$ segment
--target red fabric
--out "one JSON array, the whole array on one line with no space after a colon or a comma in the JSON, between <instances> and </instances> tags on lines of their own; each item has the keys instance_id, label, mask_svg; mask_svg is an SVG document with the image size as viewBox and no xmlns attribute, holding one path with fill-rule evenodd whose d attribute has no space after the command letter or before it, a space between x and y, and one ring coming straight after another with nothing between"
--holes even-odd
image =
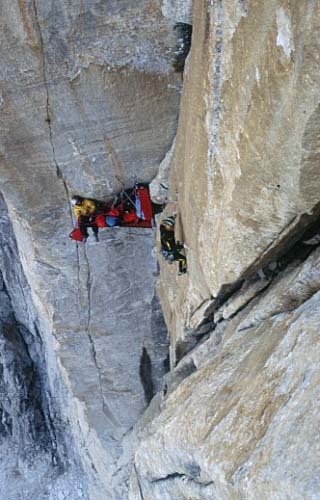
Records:
<instances>
[{"instance_id":1,"label":"red fabric","mask_svg":"<svg viewBox=\"0 0 320 500\"><path fill-rule=\"evenodd\" d=\"M135 212L125 212L122 217L122 221L124 222L124 224L132 223L136 223L139 220Z\"/></svg>"},{"instance_id":2,"label":"red fabric","mask_svg":"<svg viewBox=\"0 0 320 500\"><path fill-rule=\"evenodd\" d=\"M150 228L152 227L151 221L149 220L139 220L135 226L135 227L139 227Z\"/></svg>"},{"instance_id":3,"label":"red fabric","mask_svg":"<svg viewBox=\"0 0 320 500\"><path fill-rule=\"evenodd\" d=\"M151 228L152 226L152 224L150 220L146 221L145 220L137 219L136 221L124 223L121 225L124 227L136 227Z\"/></svg>"},{"instance_id":4,"label":"red fabric","mask_svg":"<svg viewBox=\"0 0 320 500\"><path fill-rule=\"evenodd\" d=\"M69 235L70 238L76 241L82 242L83 240L83 236L81 232L80 228L75 228Z\"/></svg>"},{"instance_id":5,"label":"red fabric","mask_svg":"<svg viewBox=\"0 0 320 500\"><path fill-rule=\"evenodd\" d=\"M147 187L139 187L136 192L136 196L138 196L140 200L141 204L141 207L145 220L151 220L153 215L152 211L152 207L150 199L149 191Z\"/></svg>"},{"instance_id":6,"label":"red fabric","mask_svg":"<svg viewBox=\"0 0 320 500\"><path fill-rule=\"evenodd\" d=\"M105 214L107 215L115 217L119 217L120 213L118 209L114 207L111 207L109 211Z\"/></svg>"},{"instance_id":7,"label":"red fabric","mask_svg":"<svg viewBox=\"0 0 320 500\"><path fill-rule=\"evenodd\" d=\"M95 222L98 227L101 228L107 227L106 221L105 219L105 215L101 214L95 217Z\"/></svg>"}]
</instances>

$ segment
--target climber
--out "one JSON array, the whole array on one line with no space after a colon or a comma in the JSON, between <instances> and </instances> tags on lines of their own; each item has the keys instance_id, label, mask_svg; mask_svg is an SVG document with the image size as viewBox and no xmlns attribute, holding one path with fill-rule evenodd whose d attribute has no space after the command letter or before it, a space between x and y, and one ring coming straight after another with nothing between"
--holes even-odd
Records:
<instances>
[{"instance_id":1,"label":"climber","mask_svg":"<svg viewBox=\"0 0 320 500\"><path fill-rule=\"evenodd\" d=\"M85 242L89 236L88 227L91 227L96 241L99 242L98 233L99 229L95 221L95 218L103 208L102 203L95 200L84 198L76 195L73 196L71 201L73 208L81 234L83 238L83 242Z\"/></svg>"},{"instance_id":2,"label":"climber","mask_svg":"<svg viewBox=\"0 0 320 500\"><path fill-rule=\"evenodd\" d=\"M105 204L97 200L86 198L81 197L76 195L72 197L71 201L73 208L74 213L77 219L80 215L88 216L88 215L92 216L97 214L105 208Z\"/></svg>"},{"instance_id":3,"label":"climber","mask_svg":"<svg viewBox=\"0 0 320 500\"><path fill-rule=\"evenodd\" d=\"M88 237L88 227L92 228L96 241L98 241L98 234L99 228L114 227L138 227L151 228L153 219L153 210L148 185L141 183L136 183L133 188L124 190L117 194L113 202L103 202L96 200L84 198L77 195L73 196L71 201L77 222L76 226L69 235L72 240L80 242L85 242Z\"/></svg>"},{"instance_id":4,"label":"climber","mask_svg":"<svg viewBox=\"0 0 320 500\"><path fill-rule=\"evenodd\" d=\"M175 215L164 218L160 225L161 254L170 264L174 261L179 261L179 275L187 273L187 268L186 257L180 251L185 247L180 242L175 240L174 230L175 226Z\"/></svg>"}]
</instances>

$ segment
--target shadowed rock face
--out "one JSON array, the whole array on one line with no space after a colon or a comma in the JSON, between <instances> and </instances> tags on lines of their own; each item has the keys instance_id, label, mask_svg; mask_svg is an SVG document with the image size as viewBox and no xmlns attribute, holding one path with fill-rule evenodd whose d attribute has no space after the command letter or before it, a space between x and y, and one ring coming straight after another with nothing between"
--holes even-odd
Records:
<instances>
[{"instance_id":1,"label":"shadowed rock face","mask_svg":"<svg viewBox=\"0 0 320 500\"><path fill-rule=\"evenodd\" d=\"M27 500L53 498L62 498L61 495L67 495L75 500L86 497L87 485L83 478L83 472L79 463L70 430L61 417L60 402L63 396L63 390L56 370L50 372L50 353L41 334L40 321L34 308L30 288L23 273L14 236L3 199L0 197L0 265L1 272L0 309L0 413L1 417L0 434L1 466L0 496L9 500L15 500L21 497Z\"/></svg>"}]
</instances>

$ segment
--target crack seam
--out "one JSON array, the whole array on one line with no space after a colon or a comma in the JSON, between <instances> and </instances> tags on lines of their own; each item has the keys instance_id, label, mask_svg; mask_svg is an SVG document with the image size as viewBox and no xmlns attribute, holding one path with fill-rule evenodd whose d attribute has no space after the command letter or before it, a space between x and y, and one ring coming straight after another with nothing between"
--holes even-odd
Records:
<instances>
[{"instance_id":1,"label":"crack seam","mask_svg":"<svg viewBox=\"0 0 320 500\"><path fill-rule=\"evenodd\" d=\"M88 337L91 349L92 358L95 365L98 373L99 387L99 391L102 404L102 408L103 412L113 425L117 427L117 423L114 418L111 412L108 408L105 402L103 394L102 385L102 379L101 368L97 360L97 353L94 342L93 338L90 332L91 314L91 276L89 259L85 247L84 249L84 253L88 271L87 276L87 305L88 309L86 329L86 333Z\"/></svg>"},{"instance_id":2,"label":"crack seam","mask_svg":"<svg viewBox=\"0 0 320 500\"><path fill-rule=\"evenodd\" d=\"M66 180L64 178L61 170L58 164L56 157L51 124L50 107L50 98L49 91L48 82L46 74L46 63L44 51L44 41L42 33L38 16L38 11L37 7L36 0L33 0L33 5L35 17L36 26L39 34L41 55L42 55L42 64L43 78L46 94L46 122L48 123L49 131L49 138L52 150L53 159L56 169L56 173L58 178L62 181L67 198L69 199L70 195ZM79 254L78 243L77 244L77 263L78 271L80 268L80 258ZM73 226L73 215L71 207L69 205L69 212ZM80 282L79 271L78 273L78 282Z\"/></svg>"},{"instance_id":3,"label":"crack seam","mask_svg":"<svg viewBox=\"0 0 320 500\"><path fill-rule=\"evenodd\" d=\"M36 0L33 0L33 4L35 16L36 25L38 30L40 41L40 46L42 58L42 66L43 78L46 94L46 117L45 121L48 123L49 131L49 138L52 150L53 159L56 170L57 177L62 181L64 188L68 198L70 197L69 189L57 161L55 152L55 148L53 138L53 133L51 123L51 110L50 97L47 77L46 72L46 63L44 51L44 41L42 33L38 16L38 11L37 7ZM72 220L73 220L71 208L69 208Z\"/></svg>"},{"instance_id":4,"label":"crack seam","mask_svg":"<svg viewBox=\"0 0 320 500\"><path fill-rule=\"evenodd\" d=\"M190 481L195 483L201 487L205 488L209 486L214 484L214 481L210 481L205 483L198 480L186 474L176 472L174 473L169 474L166 476L161 478L153 479L150 480L151 483L156 483L169 480L173 480L177 478L181 478L181 480L185 480Z\"/></svg>"},{"instance_id":5,"label":"crack seam","mask_svg":"<svg viewBox=\"0 0 320 500\"><path fill-rule=\"evenodd\" d=\"M275 312L264 317L260 319L256 319L253 323L248 326L244 326L244 327L238 329L237 331L243 331L261 324L262 322L276 317L277 316L284 314L290 314L295 312L296 311L303 305L310 300L311 300L314 295L319 292L319 290L315 290L312 294L295 307L291 309L284 310ZM263 289L262 292L266 290L267 289ZM259 293L256 297L260 295Z\"/></svg>"},{"instance_id":6,"label":"crack seam","mask_svg":"<svg viewBox=\"0 0 320 500\"><path fill-rule=\"evenodd\" d=\"M140 482L139 476L138 473L135 462L133 465L137 480L139 491L141 499L142 500L144 500L144 497L142 492L142 488Z\"/></svg>"}]
</instances>

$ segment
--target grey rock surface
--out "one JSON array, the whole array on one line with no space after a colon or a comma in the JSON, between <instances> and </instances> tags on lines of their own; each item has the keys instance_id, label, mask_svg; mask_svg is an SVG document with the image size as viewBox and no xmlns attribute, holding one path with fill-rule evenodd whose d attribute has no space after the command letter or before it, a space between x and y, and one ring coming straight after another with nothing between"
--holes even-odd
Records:
<instances>
[{"instance_id":1,"label":"grey rock surface","mask_svg":"<svg viewBox=\"0 0 320 500\"><path fill-rule=\"evenodd\" d=\"M177 201L179 214L177 236L188 244L188 276L175 280L176 270L160 261L163 283L159 290L166 320L174 344L184 342L189 332L200 326L204 315L198 314L203 304L213 299L218 301L255 272L281 257L319 217L319 181L317 156L319 147L318 126L320 95L317 40L313 36L319 29L319 2L301 2L284 6L282 2L264 2L227 0L208 3L195 3L193 10L193 32L189 63L184 75L184 85L173 159L170 170L168 199ZM173 210L168 206L165 216Z\"/></svg>"},{"instance_id":2,"label":"grey rock surface","mask_svg":"<svg viewBox=\"0 0 320 500\"><path fill-rule=\"evenodd\" d=\"M316 499L319 494L319 251L316 245L303 246L319 232L319 37L320 1L302 2L221 0L202 2L144 0L45 2L37 0L5 0L0 9L0 191L5 201L0 213L0 278L1 450L0 488L6 489L8 500L33 499L37 489L40 500L134 500ZM176 238L187 243L188 274L178 277L176 263L156 262L154 248L157 229L111 228L100 230L100 243L75 244L67 237L75 223L69 200L73 193L106 200L136 180L151 182L154 197L169 204L157 220L177 210ZM182 76L174 72L175 22L189 22L192 8L192 48ZM156 281L165 323L155 291Z\"/></svg>"},{"instance_id":3,"label":"grey rock surface","mask_svg":"<svg viewBox=\"0 0 320 500\"><path fill-rule=\"evenodd\" d=\"M167 17L173 19L177 22L181 22L189 24L192 24L192 16L193 0L163 0L162 13Z\"/></svg>"},{"instance_id":4,"label":"grey rock surface","mask_svg":"<svg viewBox=\"0 0 320 500\"><path fill-rule=\"evenodd\" d=\"M176 238L187 243L188 275L178 276L177 262L170 266L160 257L159 293L170 336L171 369L159 405L161 409L141 434L131 478L130 500L261 499L315 499L319 497L319 341L319 250L302 242L317 243L315 235L319 233L319 72L318 41L320 2L226 1L194 2L192 46L185 73L180 116L174 151L170 164L168 199L177 201L175 209L168 205L162 217L177 211Z\"/></svg>"},{"instance_id":5,"label":"grey rock surface","mask_svg":"<svg viewBox=\"0 0 320 500\"><path fill-rule=\"evenodd\" d=\"M57 416L69 428L75 443L69 447L71 455L77 455L89 477L85 480L90 500L125 499L132 455L131 430L161 383L168 348L166 331L154 291L157 269L152 250L154 237L153 230L105 231L98 246L89 239L86 247L78 246L67 237L74 225L70 204L71 195L76 194L107 200L124 187L130 187L135 180L148 182L153 178L175 135L182 79L172 71L172 52L175 46L174 21L163 17L158 0L103 2L97 0L64 2L6 1L1 5L0 28L1 33L0 106L0 190L6 203L18 249L18 257L3 263L3 272L10 287L11 304L17 318L34 336L35 324L43 350L33 347L37 355L35 363L43 367L52 396L58 399ZM26 280L10 280L16 266L13 261L21 263ZM21 302L26 283L30 288L30 294ZM11 241L3 243L11 248Z\"/></svg>"},{"instance_id":6,"label":"grey rock surface","mask_svg":"<svg viewBox=\"0 0 320 500\"><path fill-rule=\"evenodd\" d=\"M71 264L71 271L65 266L65 274L55 266L53 260L44 262L42 258L23 254L28 276L34 287L36 312L41 319L38 328L42 350L36 352L36 360L47 373L49 386L60 404L55 410L58 419L62 419L62 423L51 422L55 433L66 424L76 443L69 448L75 455L79 455L88 476L89 499L99 500L105 498L126 498L127 484L133 453L131 436L133 427L162 383L168 351L167 332L154 290L156 263L152 255L153 229L116 228L100 231L100 242L96 243L89 238L87 244L80 247L70 241L76 258L77 266ZM15 302L25 290L18 284L11 289ZM27 297L25 301L27 312L32 308L32 297ZM48 307L53 314L48 323ZM10 262L9 270L15 268ZM40 254L42 247L36 246ZM68 276L70 284L65 284Z\"/></svg>"},{"instance_id":7,"label":"grey rock surface","mask_svg":"<svg viewBox=\"0 0 320 500\"><path fill-rule=\"evenodd\" d=\"M77 455L69 426L61 417L60 404L63 392L56 373L54 385L50 384L44 343L39 330L39 323L31 298L31 291L25 277L19 260L18 251L6 208L2 198L0 198L0 359L1 380L0 385L0 443L1 457L0 480L0 497L9 500L25 499L32 500L36 497L42 500L59 498L63 499L78 500L87 498L87 486Z\"/></svg>"},{"instance_id":8,"label":"grey rock surface","mask_svg":"<svg viewBox=\"0 0 320 500\"><path fill-rule=\"evenodd\" d=\"M96 1L85 2L73 2L71 6L59 1L54 4L39 2L3 2L1 21L1 57L3 61L1 72L1 110L2 130L1 139L2 163L2 182L6 184L7 198L11 193L17 210L34 204L34 194L30 186L40 186L36 202L49 207L51 197L65 206L69 194L77 193L104 199L125 186L129 187L134 179L146 181L151 180L170 145L175 134L181 85L180 78L171 69L171 54L176 42L172 21L164 19L156 1L122 2L116 7ZM26 178L30 180L17 197L18 187ZM61 185L50 194L50 186L54 184Z\"/></svg>"}]
</instances>

